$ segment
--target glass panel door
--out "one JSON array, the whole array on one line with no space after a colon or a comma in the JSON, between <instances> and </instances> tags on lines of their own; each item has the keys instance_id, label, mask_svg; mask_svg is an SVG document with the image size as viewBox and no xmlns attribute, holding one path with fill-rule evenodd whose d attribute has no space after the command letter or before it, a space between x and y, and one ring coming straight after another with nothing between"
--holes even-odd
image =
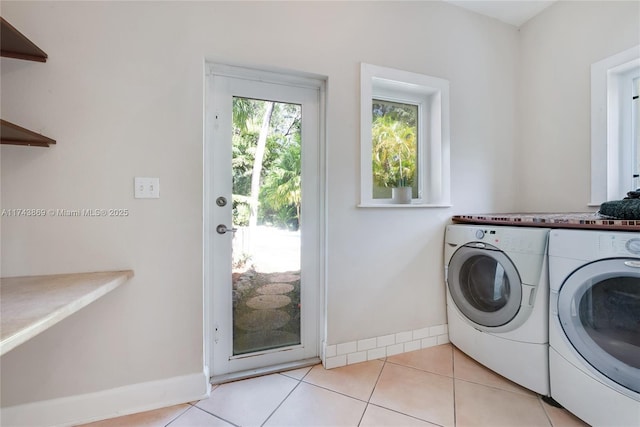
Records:
<instances>
[{"instance_id":1,"label":"glass panel door","mask_svg":"<svg viewBox=\"0 0 640 427\"><path fill-rule=\"evenodd\" d=\"M234 226L232 283L233 291L233 356L301 344L300 287L300 208L302 200L301 181L301 105L237 97L233 97L232 163L233 187L233 222Z\"/></svg>"},{"instance_id":2,"label":"glass panel door","mask_svg":"<svg viewBox=\"0 0 640 427\"><path fill-rule=\"evenodd\" d=\"M210 276L211 374L218 376L315 358L319 353L319 293L321 269L321 174L319 157L320 87L298 79L292 85L271 72L248 78L246 69L240 72L240 77L228 76L228 67L219 75L213 72L207 80L207 91L205 191L208 213L205 221L209 243L205 243L205 277Z\"/></svg>"}]
</instances>

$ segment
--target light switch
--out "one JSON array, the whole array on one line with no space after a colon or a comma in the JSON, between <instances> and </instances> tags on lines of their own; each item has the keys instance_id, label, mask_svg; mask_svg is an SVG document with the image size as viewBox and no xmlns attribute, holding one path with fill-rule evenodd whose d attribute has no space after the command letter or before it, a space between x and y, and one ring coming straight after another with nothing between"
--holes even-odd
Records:
<instances>
[{"instance_id":1,"label":"light switch","mask_svg":"<svg viewBox=\"0 0 640 427\"><path fill-rule=\"evenodd\" d=\"M159 178L141 177L134 177L134 198L159 198Z\"/></svg>"}]
</instances>

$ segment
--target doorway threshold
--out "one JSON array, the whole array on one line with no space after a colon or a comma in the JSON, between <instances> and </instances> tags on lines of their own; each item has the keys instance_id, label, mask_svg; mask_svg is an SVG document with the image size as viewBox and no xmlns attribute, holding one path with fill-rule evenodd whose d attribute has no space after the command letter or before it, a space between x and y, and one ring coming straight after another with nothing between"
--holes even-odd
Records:
<instances>
[{"instance_id":1,"label":"doorway threshold","mask_svg":"<svg viewBox=\"0 0 640 427\"><path fill-rule=\"evenodd\" d=\"M313 358L298 361L279 364L267 367L246 370L232 373L213 376L210 379L210 383L213 385L221 384L256 377L293 370L316 365L321 363L321 360L318 356Z\"/></svg>"}]
</instances>

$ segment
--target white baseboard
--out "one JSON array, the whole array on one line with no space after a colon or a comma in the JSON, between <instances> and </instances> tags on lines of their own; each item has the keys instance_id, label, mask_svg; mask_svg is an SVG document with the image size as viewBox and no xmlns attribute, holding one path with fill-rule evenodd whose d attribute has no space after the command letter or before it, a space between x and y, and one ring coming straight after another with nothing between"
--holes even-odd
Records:
<instances>
[{"instance_id":1,"label":"white baseboard","mask_svg":"<svg viewBox=\"0 0 640 427\"><path fill-rule=\"evenodd\" d=\"M208 371L160 380L134 384L97 392L0 408L0 425L13 427L28 426L69 426L146 411L168 406L200 400L208 397L210 391Z\"/></svg>"}]
</instances>

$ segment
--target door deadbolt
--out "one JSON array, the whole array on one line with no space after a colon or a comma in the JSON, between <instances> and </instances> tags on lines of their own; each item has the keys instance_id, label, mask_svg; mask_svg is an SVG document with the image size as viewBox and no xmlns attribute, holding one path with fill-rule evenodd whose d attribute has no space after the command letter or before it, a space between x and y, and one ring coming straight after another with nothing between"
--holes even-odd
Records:
<instances>
[{"instance_id":1,"label":"door deadbolt","mask_svg":"<svg viewBox=\"0 0 640 427\"><path fill-rule=\"evenodd\" d=\"M219 224L216 228L216 232L219 234L224 234L228 232L230 232L235 233L237 230L237 228L227 228L227 226L223 224Z\"/></svg>"},{"instance_id":2,"label":"door deadbolt","mask_svg":"<svg viewBox=\"0 0 640 427\"><path fill-rule=\"evenodd\" d=\"M226 206L227 202L227 199L224 197L221 196L217 198L216 201L217 206L222 207Z\"/></svg>"}]
</instances>

